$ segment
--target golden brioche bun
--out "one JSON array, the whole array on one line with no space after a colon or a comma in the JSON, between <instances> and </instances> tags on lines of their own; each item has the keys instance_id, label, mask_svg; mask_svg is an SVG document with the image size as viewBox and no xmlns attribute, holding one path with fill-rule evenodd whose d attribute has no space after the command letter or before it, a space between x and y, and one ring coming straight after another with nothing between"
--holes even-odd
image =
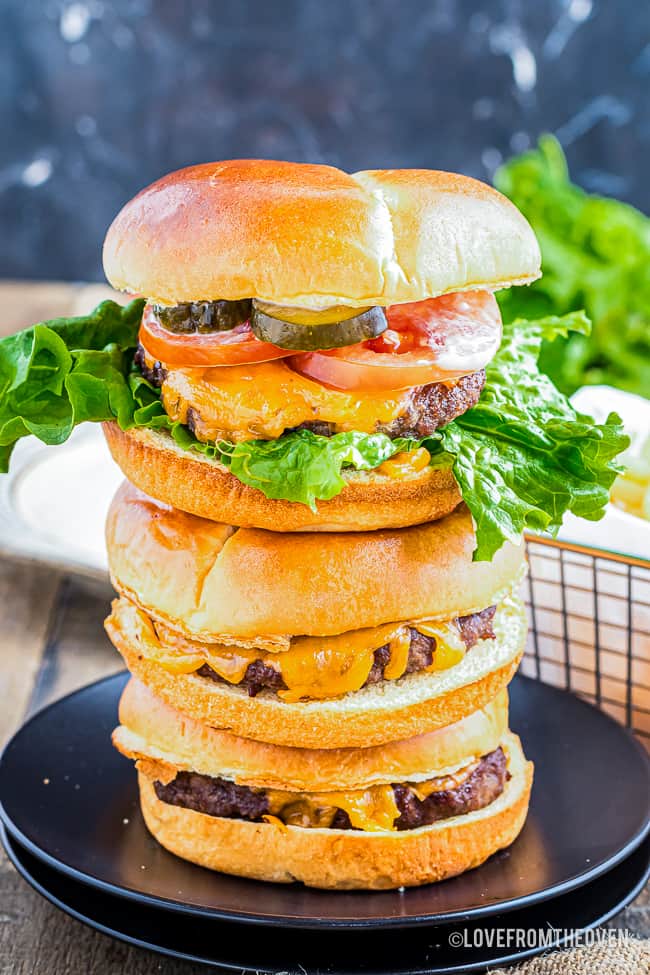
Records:
<instances>
[{"instance_id":1,"label":"golden brioche bun","mask_svg":"<svg viewBox=\"0 0 650 975\"><path fill-rule=\"evenodd\" d=\"M149 615L200 641L274 643L281 647L294 635L324 636L419 617L447 620L481 610L495 603L520 580L524 565L523 546L504 545L491 562L471 562L475 539L470 513L462 507L441 521L408 528L370 532L284 534L249 528L237 529L176 510L150 498L126 482L119 489L109 509L106 530L109 566L115 587Z\"/></svg>"},{"instance_id":2,"label":"golden brioche bun","mask_svg":"<svg viewBox=\"0 0 650 975\"><path fill-rule=\"evenodd\" d=\"M303 503L269 499L260 491L241 482L218 460L179 447L166 432L145 428L122 431L116 423L104 423L103 428L113 458L131 482L149 495L184 511L217 521L284 532L305 531L353 531L397 528L439 519L454 510L462 498L451 470L429 467L412 475L398 479L372 471L343 470L342 475L346 483L340 494L328 501L319 501L315 513Z\"/></svg>"},{"instance_id":3,"label":"golden brioche bun","mask_svg":"<svg viewBox=\"0 0 650 975\"><path fill-rule=\"evenodd\" d=\"M533 771L532 763L526 761L517 736L507 734L502 742L508 756L511 778L498 798L482 809L412 830L371 832L285 826L214 817L163 802L157 798L152 780L143 774L139 775L140 799L144 819L152 835L169 851L185 859L214 870L256 879L279 882L301 881L308 886L337 889L382 889L419 885L451 877L478 866L496 851L510 845L521 831L527 812Z\"/></svg>"},{"instance_id":4,"label":"golden brioche bun","mask_svg":"<svg viewBox=\"0 0 650 975\"><path fill-rule=\"evenodd\" d=\"M495 288L532 281L540 274L540 253L534 234L524 217L506 198L487 185L461 175L427 170L368 171L350 175L334 167L262 160L232 160L193 166L167 175L144 190L122 209L108 231L103 252L105 274L115 289L132 291L166 304L197 300L256 298L280 304L320 307L324 305L370 306L415 301L448 292L474 288Z\"/></svg>"},{"instance_id":5,"label":"golden brioche bun","mask_svg":"<svg viewBox=\"0 0 650 975\"><path fill-rule=\"evenodd\" d=\"M230 731L239 736L278 745L316 749L362 748L406 739L452 724L485 707L506 687L515 672L525 644L526 620L523 604L513 599L498 607L494 620L495 639L479 641L455 666L436 672L416 672L396 680L382 681L338 698L288 703L266 689L250 698L245 688L215 681L197 674L173 675L147 658L147 641L151 640L151 628L133 606L124 605L106 621L107 633L132 674L158 697L179 712L215 729Z\"/></svg>"},{"instance_id":6,"label":"golden brioche bun","mask_svg":"<svg viewBox=\"0 0 650 975\"><path fill-rule=\"evenodd\" d=\"M189 718L172 708L139 681L132 678L122 694L119 711L120 725L113 734L113 744L123 754L137 761L146 759L161 763L174 771L183 770L226 779L253 787L305 792L356 790L379 784L425 780L438 775L449 774L496 749L508 730L508 698L505 690L482 709L449 726L405 740L368 748L313 749L273 745L240 737Z\"/></svg>"}]
</instances>

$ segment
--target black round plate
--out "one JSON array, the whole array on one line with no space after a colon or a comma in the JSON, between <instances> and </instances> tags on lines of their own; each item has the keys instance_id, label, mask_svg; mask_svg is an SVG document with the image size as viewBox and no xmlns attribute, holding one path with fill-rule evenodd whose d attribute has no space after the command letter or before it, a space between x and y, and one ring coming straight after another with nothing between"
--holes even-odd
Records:
<instances>
[{"instance_id":1,"label":"black round plate","mask_svg":"<svg viewBox=\"0 0 650 975\"><path fill-rule=\"evenodd\" d=\"M379 927L439 923L503 912L552 897L588 882L623 859L640 843L649 826L650 780L647 756L631 736L605 714L565 692L519 676L511 686L511 726L522 735L527 753L537 764L530 815L522 834L509 850L497 854L480 868L445 882L400 892L332 892L311 890L299 885L266 884L207 871L170 855L148 834L139 811L136 782L132 765L111 747L109 735L116 721L117 702L127 675L119 675L73 693L32 718L9 743L0 761L0 815L9 829L29 851L78 880L143 903L187 913L270 925L318 927Z\"/></svg>"},{"instance_id":2,"label":"black round plate","mask_svg":"<svg viewBox=\"0 0 650 975\"><path fill-rule=\"evenodd\" d=\"M228 971L299 972L308 975L435 975L473 971L513 962L567 943L567 932L588 930L614 916L639 893L650 875L650 840L644 841L638 849L611 871L582 888L580 898L571 893L535 905L490 918L488 927L481 920L444 928L420 927L397 939L393 930L322 931L298 930L290 934L277 928L266 929L262 937L250 938L248 929L241 924L159 911L156 907L133 903L85 885L57 871L29 853L0 828L0 839L17 870L37 891L57 907L95 929L132 944L178 958L203 963ZM486 936L498 933L499 945L485 946ZM526 938L523 947L515 947L523 932Z\"/></svg>"}]
</instances>

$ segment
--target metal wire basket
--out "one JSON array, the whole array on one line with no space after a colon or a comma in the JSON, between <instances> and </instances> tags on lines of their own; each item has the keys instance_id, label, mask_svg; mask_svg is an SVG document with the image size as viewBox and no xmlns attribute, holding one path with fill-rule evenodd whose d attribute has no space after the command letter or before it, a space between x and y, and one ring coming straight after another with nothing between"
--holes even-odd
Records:
<instances>
[{"instance_id":1,"label":"metal wire basket","mask_svg":"<svg viewBox=\"0 0 650 975\"><path fill-rule=\"evenodd\" d=\"M529 535L526 540L530 574L524 584L524 595L529 615L530 629L521 672L553 685L565 688L594 703L634 731L650 751L650 561L611 553L603 550Z\"/></svg>"}]
</instances>

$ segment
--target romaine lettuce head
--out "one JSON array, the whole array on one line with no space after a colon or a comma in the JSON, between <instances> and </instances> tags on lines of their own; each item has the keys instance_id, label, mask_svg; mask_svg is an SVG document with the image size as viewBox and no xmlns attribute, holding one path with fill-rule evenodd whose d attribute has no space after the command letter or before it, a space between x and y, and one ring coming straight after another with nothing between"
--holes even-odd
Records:
<instances>
[{"instance_id":1,"label":"romaine lettuce head","mask_svg":"<svg viewBox=\"0 0 650 975\"><path fill-rule=\"evenodd\" d=\"M527 288L511 288L497 295L505 321L521 318L534 319L551 314L562 315L583 308L594 324L591 334L574 333L567 339L544 343L539 365L568 396L582 385L607 384L650 398L650 219L629 205L613 199L590 195L570 182L566 161L558 141L548 134L540 139L537 149L510 160L495 173L495 186L512 200L530 221L541 246L543 276Z\"/></svg>"}]
</instances>

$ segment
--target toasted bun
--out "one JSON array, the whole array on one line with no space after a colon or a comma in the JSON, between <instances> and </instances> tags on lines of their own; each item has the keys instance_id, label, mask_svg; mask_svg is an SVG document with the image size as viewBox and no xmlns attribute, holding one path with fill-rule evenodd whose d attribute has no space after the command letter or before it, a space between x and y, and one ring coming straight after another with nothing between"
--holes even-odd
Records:
<instances>
[{"instance_id":1,"label":"toasted bun","mask_svg":"<svg viewBox=\"0 0 650 975\"><path fill-rule=\"evenodd\" d=\"M227 779L249 786L303 792L361 789L378 784L425 780L433 776L451 773L497 748L508 729L508 698L505 690L483 708L453 725L409 739L368 748L311 749L273 745L240 737L188 718L158 698L144 685L133 679L127 685L120 701L119 715L121 724L113 734L113 743L121 753L135 760L146 759L161 763L174 771L184 770Z\"/></svg>"},{"instance_id":2,"label":"toasted bun","mask_svg":"<svg viewBox=\"0 0 650 975\"><path fill-rule=\"evenodd\" d=\"M513 600L498 608L494 621L495 639L479 641L458 664L444 671L414 673L394 681L384 681L334 699L287 703L266 689L253 698L243 688L211 680L196 674L172 675L159 665L146 658L146 642L151 637L141 614L128 607L106 621L107 632L132 674L172 708L214 729L230 731L239 736L278 745L297 746L310 749L333 749L367 747L411 738L457 722L490 703L508 684L515 672L525 644L526 620L523 604Z\"/></svg>"},{"instance_id":3,"label":"toasted bun","mask_svg":"<svg viewBox=\"0 0 650 975\"><path fill-rule=\"evenodd\" d=\"M283 882L300 881L312 887L343 889L383 889L418 885L448 878L480 865L495 852L510 845L521 831L527 812L533 771L532 763L526 761L517 737L509 734L504 741L512 777L499 797L485 808L417 829L395 832L371 832L278 826L210 816L160 801L155 794L152 781L144 775L139 775L141 805L146 824L155 838L172 853L205 867L223 872L268 881Z\"/></svg>"},{"instance_id":4,"label":"toasted bun","mask_svg":"<svg viewBox=\"0 0 650 975\"><path fill-rule=\"evenodd\" d=\"M475 539L470 514L462 507L441 521L403 529L372 532L284 534L249 528L238 529L184 513L151 499L126 482L116 493L108 514L106 534L111 575L117 589L153 617L194 638L206 641L252 640L268 636L280 644L292 635L326 636L384 623L426 617L445 620L482 610L498 601L520 578L524 564L523 548L506 543L491 562L471 562Z\"/></svg>"},{"instance_id":5,"label":"toasted bun","mask_svg":"<svg viewBox=\"0 0 650 975\"><path fill-rule=\"evenodd\" d=\"M354 531L404 527L438 519L450 513L460 502L461 498L457 484L450 470L429 467L408 477L397 479L375 472L342 471L346 484L341 493L329 501L319 501L315 512L302 503L267 499L262 492L241 482L218 460L180 448L166 432L145 428L122 431L116 423L104 423L104 432L113 457L128 479L147 494L184 511L215 521L285 532L312 530L323 531Z\"/></svg>"},{"instance_id":6,"label":"toasted bun","mask_svg":"<svg viewBox=\"0 0 650 975\"><path fill-rule=\"evenodd\" d=\"M261 160L233 160L193 166L167 175L143 191L122 209L107 232L103 255L105 273L114 288L136 292L166 304L195 300L257 298L277 303L316 307L339 304L358 307L414 301L448 292L473 288L495 288L532 281L540 274L540 253L534 234L524 217L506 198L484 183L456 174L425 170L368 171L350 175L333 167Z\"/></svg>"}]
</instances>

